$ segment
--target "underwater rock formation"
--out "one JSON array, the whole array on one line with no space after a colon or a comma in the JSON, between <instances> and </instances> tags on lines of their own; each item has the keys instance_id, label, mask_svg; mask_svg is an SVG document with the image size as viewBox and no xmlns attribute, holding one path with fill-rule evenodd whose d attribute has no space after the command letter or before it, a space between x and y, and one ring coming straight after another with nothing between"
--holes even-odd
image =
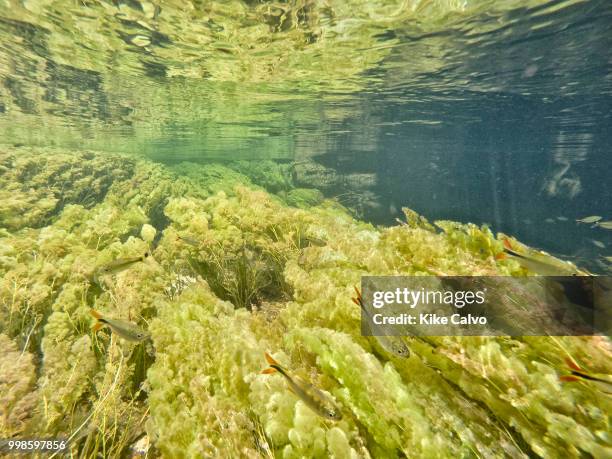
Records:
<instances>
[{"instance_id":1,"label":"underwater rock formation","mask_svg":"<svg viewBox=\"0 0 612 459\"><path fill-rule=\"evenodd\" d=\"M73 452L84 457L117 457L127 454L134 443L148 437L152 457L534 457L610 457L610 397L586 384L564 384L558 380L568 355L595 371L610 374L610 347L607 337L410 337L411 358L393 357L374 338L361 336L359 309L350 298L362 275L524 275L524 269L514 261L496 261L504 245L484 226L437 221L440 231L423 217L406 210L406 224L382 229L356 220L336 202L303 197L299 209L258 187L246 175L226 167L166 167L148 162L106 155L89 158L78 152L24 150L2 147L2 190L17 190L2 201L0 224L0 341L0 436L69 437ZM341 421L326 421L290 392L281 375L263 375L265 350L285 367L331 396L343 412ZM126 342L106 329L93 333L91 307L113 318L128 320L151 333L151 340L141 343ZM149 250L152 256L96 283L92 280L96 268L119 258L140 257ZM23 163L39 164L45 158L49 167L28 172L33 184L25 188ZM51 205L41 196L46 193L67 202ZM84 188L98 190L91 199L82 197ZM278 187L287 197L298 191Z\"/></svg>"},{"instance_id":2,"label":"underwater rock formation","mask_svg":"<svg viewBox=\"0 0 612 459\"><path fill-rule=\"evenodd\" d=\"M0 150L0 221L5 229L15 230L25 227L41 227L54 215L58 214L66 204L79 204L85 207L91 207L98 201L102 200L113 181L126 179L132 172L133 164L126 160L122 162L122 168L118 168L110 161L105 161L91 153L79 153L78 157L59 154L46 155L32 154L27 148L21 148L19 156L7 149Z\"/></svg>"},{"instance_id":3,"label":"underwater rock formation","mask_svg":"<svg viewBox=\"0 0 612 459\"><path fill-rule=\"evenodd\" d=\"M293 164L291 169L293 181L299 186L311 185L321 190L328 190L337 187L341 182L341 178L335 170L324 166L313 161L301 161Z\"/></svg>"}]
</instances>

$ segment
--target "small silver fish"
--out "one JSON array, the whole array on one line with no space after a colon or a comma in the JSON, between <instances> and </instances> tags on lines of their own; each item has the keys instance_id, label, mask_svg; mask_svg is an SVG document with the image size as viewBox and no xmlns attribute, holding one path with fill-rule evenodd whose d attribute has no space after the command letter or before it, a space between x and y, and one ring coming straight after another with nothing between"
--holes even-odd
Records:
<instances>
[{"instance_id":1,"label":"small silver fish","mask_svg":"<svg viewBox=\"0 0 612 459\"><path fill-rule=\"evenodd\" d=\"M90 312L93 317L98 320L92 328L93 331L96 332L105 326L108 326L111 330L119 336L129 341L136 342L142 341L150 337L149 333L141 329L136 325L130 322L117 319L104 318L98 311L91 309Z\"/></svg>"},{"instance_id":2,"label":"small silver fish","mask_svg":"<svg viewBox=\"0 0 612 459\"><path fill-rule=\"evenodd\" d=\"M197 240L191 237L187 236L180 236L179 234L178 239L187 244L197 247L200 245L200 242Z\"/></svg>"},{"instance_id":3,"label":"small silver fish","mask_svg":"<svg viewBox=\"0 0 612 459\"><path fill-rule=\"evenodd\" d=\"M587 224L591 223L595 223L602 219L602 217L600 216L589 216L581 219L577 219L576 222L579 223L583 223Z\"/></svg>"},{"instance_id":4,"label":"small silver fish","mask_svg":"<svg viewBox=\"0 0 612 459\"><path fill-rule=\"evenodd\" d=\"M558 259L547 253L522 245L513 246L508 238L503 238L504 251L495 257L499 260L508 258L515 260L522 266L528 270L543 276L572 276L576 275L583 276L587 276L591 274L586 271L580 269L571 263Z\"/></svg>"},{"instance_id":5,"label":"small silver fish","mask_svg":"<svg viewBox=\"0 0 612 459\"><path fill-rule=\"evenodd\" d=\"M596 240L591 240L591 241L595 246L599 248L604 249L606 248L605 244L603 242Z\"/></svg>"},{"instance_id":6,"label":"small silver fish","mask_svg":"<svg viewBox=\"0 0 612 459\"><path fill-rule=\"evenodd\" d=\"M410 349L401 336L387 335L384 329L379 325L375 324L371 315L365 307L360 290L356 286L354 287L357 297L351 298L354 303L357 304L369 319L369 325L373 335L376 339L386 351L398 357L405 358L410 357Z\"/></svg>"},{"instance_id":7,"label":"small silver fish","mask_svg":"<svg viewBox=\"0 0 612 459\"><path fill-rule=\"evenodd\" d=\"M338 421L342 419L342 413L330 396L325 393L311 384L295 376L291 376L285 369L266 352L265 357L270 367L262 371L262 374L271 374L278 372L285 378L291 391L297 396L310 408L318 414L323 417L330 420Z\"/></svg>"},{"instance_id":8,"label":"small silver fish","mask_svg":"<svg viewBox=\"0 0 612 459\"><path fill-rule=\"evenodd\" d=\"M562 222L568 221L568 218L563 216L559 216L555 218L559 221L563 221Z\"/></svg>"},{"instance_id":9,"label":"small silver fish","mask_svg":"<svg viewBox=\"0 0 612 459\"><path fill-rule=\"evenodd\" d=\"M612 230L612 221L606 221L602 222L597 222L592 226L596 227L600 227L605 229Z\"/></svg>"},{"instance_id":10,"label":"small silver fish","mask_svg":"<svg viewBox=\"0 0 612 459\"><path fill-rule=\"evenodd\" d=\"M143 262L146 258L150 256L150 252L146 252L143 256L128 258L120 258L109 263L101 266L97 268L94 274L93 279L96 284L100 285L99 279L101 275L102 276L110 274L115 274L127 269L134 264L139 262Z\"/></svg>"},{"instance_id":11,"label":"small silver fish","mask_svg":"<svg viewBox=\"0 0 612 459\"><path fill-rule=\"evenodd\" d=\"M323 240L323 239L311 236L306 236L305 239L309 246L323 247L327 245L327 241Z\"/></svg>"},{"instance_id":12,"label":"small silver fish","mask_svg":"<svg viewBox=\"0 0 612 459\"><path fill-rule=\"evenodd\" d=\"M150 45L152 41L151 42L151 38L145 35L139 34L135 34L128 37L129 41L134 45L140 47L145 47Z\"/></svg>"}]
</instances>

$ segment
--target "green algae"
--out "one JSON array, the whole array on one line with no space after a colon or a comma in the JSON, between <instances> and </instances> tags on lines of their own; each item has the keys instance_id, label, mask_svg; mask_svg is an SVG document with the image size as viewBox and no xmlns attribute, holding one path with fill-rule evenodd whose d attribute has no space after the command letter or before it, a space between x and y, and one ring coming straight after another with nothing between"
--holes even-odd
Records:
<instances>
[{"instance_id":1,"label":"green algae","mask_svg":"<svg viewBox=\"0 0 612 459\"><path fill-rule=\"evenodd\" d=\"M303 208L312 207L321 204L324 200L324 196L319 190L306 188L296 188L285 194L280 194L287 204L294 207Z\"/></svg>"},{"instance_id":2,"label":"green algae","mask_svg":"<svg viewBox=\"0 0 612 459\"><path fill-rule=\"evenodd\" d=\"M166 457L532 457L610 456L610 398L587 385L563 385L558 378L568 354L597 372L610 373L610 347L607 337L411 337L411 359L399 359L385 352L374 338L361 336L359 309L349 300L362 275L524 275L524 270L515 264L495 260L503 245L487 227L451 222L434 222L405 209L407 223L383 229L358 221L335 202L317 198L315 205L288 206L286 196L295 190L279 187L280 196L270 195L242 163L239 171L223 166L179 165L173 168L111 155L89 157L69 151L38 151L3 147L1 158L9 166L25 153L32 164L45 159L50 167L2 171L3 185L21 191L3 201L6 217L0 220L0 345L6 350L0 358L0 436L61 436L71 439L73 452L85 457L125 455L136 440L146 435L152 444L151 455ZM343 419L333 424L320 418L291 393L280 375L262 375L264 350L332 396L342 409ZM135 323L151 332L151 343L132 344L104 331L91 332L90 307ZM142 254L151 249L151 258L107 279L99 287L90 281L95 268L117 258ZM57 186L49 170L71 171L65 179L74 195L51 211L40 190ZM80 186L90 187L86 178L121 169L101 186L93 201L81 199ZM197 245L182 243L179 234L200 241ZM28 170L29 189L22 188L23 170Z\"/></svg>"},{"instance_id":3,"label":"green algae","mask_svg":"<svg viewBox=\"0 0 612 459\"><path fill-rule=\"evenodd\" d=\"M68 204L79 204L85 207L90 207L103 198L113 181L124 179L131 174L133 166L129 161L124 161L121 168L117 168L110 162L101 160L92 153L80 153L77 158L60 154L46 155L32 155L28 149L20 149L19 156L7 150L0 151L0 220L5 228L15 230L25 227L40 227L45 225L51 216L57 214Z\"/></svg>"}]
</instances>

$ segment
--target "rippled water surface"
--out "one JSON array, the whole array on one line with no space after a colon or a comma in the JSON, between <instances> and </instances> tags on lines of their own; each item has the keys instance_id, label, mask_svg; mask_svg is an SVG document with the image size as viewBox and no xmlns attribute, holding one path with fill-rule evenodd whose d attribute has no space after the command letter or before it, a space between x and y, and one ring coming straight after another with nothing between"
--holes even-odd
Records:
<instances>
[{"instance_id":1,"label":"rippled water surface","mask_svg":"<svg viewBox=\"0 0 612 459\"><path fill-rule=\"evenodd\" d=\"M0 1L0 132L5 143L86 148L143 155L164 163L275 159L289 164L298 185L315 187L353 208L358 216L383 224L393 223L405 205L431 218L489 223L495 231L511 233L533 245L576 260L596 271L608 269L600 257L612 255L612 231L575 224L575 219L594 214L612 219L612 189L610 184L612 129L612 4L608 1L337 1L245 2L35 1Z\"/></svg>"}]
</instances>

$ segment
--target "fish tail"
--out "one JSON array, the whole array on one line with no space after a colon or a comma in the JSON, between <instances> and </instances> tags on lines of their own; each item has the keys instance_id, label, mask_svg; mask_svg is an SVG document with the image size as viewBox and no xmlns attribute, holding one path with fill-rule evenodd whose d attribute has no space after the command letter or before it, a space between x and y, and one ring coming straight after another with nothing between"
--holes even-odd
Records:
<instances>
[{"instance_id":1,"label":"fish tail","mask_svg":"<svg viewBox=\"0 0 612 459\"><path fill-rule=\"evenodd\" d=\"M363 307L363 301L361 292L357 286L354 286L355 294L356 292L356 297L352 297L351 300L357 305L361 307Z\"/></svg>"},{"instance_id":2,"label":"fish tail","mask_svg":"<svg viewBox=\"0 0 612 459\"><path fill-rule=\"evenodd\" d=\"M565 382L576 382L581 380L582 379L577 376L573 375L563 375L559 377L559 380Z\"/></svg>"},{"instance_id":3,"label":"fish tail","mask_svg":"<svg viewBox=\"0 0 612 459\"><path fill-rule=\"evenodd\" d=\"M354 286L354 291L355 291L357 296L355 297L361 302L362 300L362 294L358 287L356 286Z\"/></svg>"},{"instance_id":4,"label":"fish tail","mask_svg":"<svg viewBox=\"0 0 612 459\"><path fill-rule=\"evenodd\" d=\"M283 376L288 377L287 373L284 370L278 362L267 352L264 353L267 362L270 366L266 369L262 371L262 374L272 374L276 372L280 372Z\"/></svg>"},{"instance_id":5,"label":"fish tail","mask_svg":"<svg viewBox=\"0 0 612 459\"><path fill-rule=\"evenodd\" d=\"M96 322L91 328L94 333L98 331L104 327L105 323L105 322L101 314L97 311L93 309L90 309L90 314L97 320Z\"/></svg>"},{"instance_id":6,"label":"fish tail","mask_svg":"<svg viewBox=\"0 0 612 459\"><path fill-rule=\"evenodd\" d=\"M516 258L525 260L529 260L529 258L517 252L510 248L505 247L504 256L506 257L509 255Z\"/></svg>"},{"instance_id":7,"label":"fish tail","mask_svg":"<svg viewBox=\"0 0 612 459\"><path fill-rule=\"evenodd\" d=\"M559 380L569 382L584 380L601 381L606 382L601 379L584 372L584 371L571 357L566 357L565 361L567 365L571 370L571 375L561 376Z\"/></svg>"},{"instance_id":8,"label":"fish tail","mask_svg":"<svg viewBox=\"0 0 612 459\"><path fill-rule=\"evenodd\" d=\"M279 363L267 352L264 353L265 357L265 358L269 365L274 365L279 366Z\"/></svg>"},{"instance_id":9,"label":"fish tail","mask_svg":"<svg viewBox=\"0 0 612 459\"><path fill-rule=\"evenodd\" d=\"M569 368L570 368L575 371L582 372L582 370L580 366L572 359L568 357L564 359L566 360L565 361Z\"/></svg>"},{"instance_id":10,"label":"fish tail","mask_svg":"<svg viewBox=\"0 0 612 459\"><path fill-rule=\"evenodd\" d=\"M577 371L573 370L572 373L573 376L578 377L582 379L587 380L601 382L607 384L611 384L610 381L585 373L581 371Z\"/></svg>"}]
</instances>

